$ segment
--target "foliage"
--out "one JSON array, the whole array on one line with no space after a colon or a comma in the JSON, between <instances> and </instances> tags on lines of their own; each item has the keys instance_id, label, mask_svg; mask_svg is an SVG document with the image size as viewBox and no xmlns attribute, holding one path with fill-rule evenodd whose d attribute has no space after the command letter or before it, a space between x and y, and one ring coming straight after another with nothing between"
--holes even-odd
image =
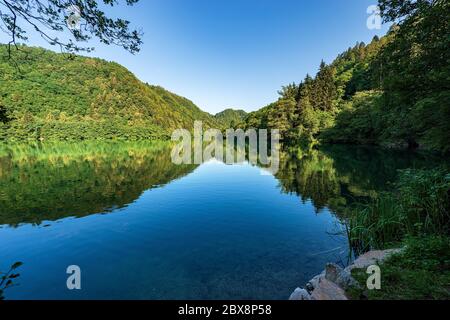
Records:
<instances>
[{"instance_id":1,"label":"foliage","mask_svg":"<svg viewBox=\"0 0 450 320\"><path fill-rule=\"evenodd\" d=\"M296 116L295 112L294 112L296 104L295 100L291 98L282 98L276 103L274 107L270 109L267 115L267 124L269 128L274 129L278 129L282 137L286 140L291 136L293 129L290 124L297 120L295 120Z\"/></svg>"},{"instance_id":2,"label":"foliage","mask_svg":"<svg viewBox=\"0 0 450 320\"><path fill-rule=\"evenodd\" d=\"M109 6L116 6L120 2L116 0L104 0L100 1L84 0L0 0L0 5L5 9L0 11L0 30L7 34L11 39L8 46L8 55L11 59L11 46L14 45L18 50L17 41L27 41L30 35L27 29L31 29L39 36L51 45L55 45L68 52L92 51L92 48L81 47L78 43L88 41L94 36L99 39L101 43L118 45L133 53L138 52L142 41L142 33L136 30L130 30L130 22L122 19L111 19L99 7L100 3ZM125 0L125 5L133 5L140 0ZM80 15L79 27L77 27L74 19L78 19L75 15ZM60 38L64 34L71 36L65 41ZM69 9L76 10L71 13ZM72 21L73 25L68 24Z\"/></svg>"},{"instance_id":3,"label":"foliage","mask_svg":"<svg viewBox=\"0 0 450 320\"><path fill-rule=\"evenodd\" d=\"M349 214L350 235L355 247L364 250L375 248L383 248L392 243L401 241L407 236L433 235L437 234L448 235L450 230L450 175L446 169L422 170L410 170L401 171L399 180L396 185L396 190L392 193L384 193L366 205L357 205Z\"/></svg>"},{"instance_id":4,"label":"foliage","mask_svg":"<svg viewBox=\"0 0 450 320\"><path fill-rule=\"evenodd\" d=\"M289 84L286 86L282 86L281 90L278 91L279 96L283 99L287 99L285 100L292 99L296 100L298 99L299 91L298 85L294 82L295 83Z\"/></svg>"},{"instance_id":5,"label":"foliage","mask_svg":"<svg viewBox=\"0 0 450 320\"><path fill-rule=\"evenodd\" d=\"M292 147L280 151L280 167L276 177L279 181L281 190L286 193L295 194L304 202L310 201L319 213L323 208L329 208L343 218L347 215L347 208L356 203L365 203L374 201L383 192L391 191L391 183L397 181L399 176L398 169L406 169L412 167L428 170L433 168L442 163L442 158L426 154L411 153L407 151L394 151L371 147L335 145L323 145L318 148L312 147L306 148Z\"/></svg>"},{"instance_id":6,"label":"foliage","mask_svg":"<svg viewBox=\"0 0 450 320\"><path fill-rule=\"evenodd\" d=\"M241 128L247 116L247 112L240 110L227 109L215 115L215 118L222 124L224 128Z\"/></svg>"},{"instance_id":7,"label":"foliage","mask_svg":"<svg viewBox=\"0 0 450 320\"><path fill-rule=\"evenodd\" d=\"M276 104L274 103L273 103L257 111L248 114L248 115L245 122L245 126L247 129L250 128L259 129L257 128L264 129L268 129L268 115L270 111L274 108Z\"/></svg>"},{"instance_id":8,"label":"foliage","mask_svg":"<svg viewBox=\"0 0 450 320\"><path fill-rule=\"evenodd\" d=\"M395 38L386 45L379 58L383 64L383 86L385 93L385 102L383 110L386 114L386 130L383 134L383 138L400 139L406 141L412 146L419 145L432 149L446 152L450 151L450 124L448 120L450 116L450 95L447 84L450 80L450 54L448 49L450 45L450 26L448 15L450 8L450 3L444 0L430 1L421 0L413 2L383 1L384 9L382 13L387 21L404 18L399 27L395 28Z\"/></svg>"},{"instance_id":9,"label":"foliage","mask_svg":"<svg viewBox=\"0 0 450 320\"><path fill-rule=\"evenodd\" d=\"M218 126L217 120L212 116L202 111L190 101L167 91L160 87L152 86L142 83L131 73L120 65L102 60L77 56L71 58L42 49L22 47L19 59L21 66L20 72L10 64L6 57L0 58L0 107L1 128L0 139L11 141L34 140L64 140L121 139L126 140L159 139L167 138L172 130L179 128L193 129L194 120L200 120L204 122L205 127ZM7 50L7 46L0 46L0 53Z\"/></svg>"},{"instance_id":10,"label":"foliage","mask_svg":"<svg viewBox=\"0 0 450 320\"><path fill-rule=\"evenodd\" d=\"M376 144L380 142L379 138L383 129L382 122L383 116L380 109L382 102L382 93L375 91L361 91L352 96L351 99L342 103L341 108L335 119L336 125L321 133L320 137L322 141L333 143L371 144Z\"/></svg>"},{"instance_id":11,"label":"foliage","mask_svg":"<svg viewBox=\"0 0 450 320\"><path fill-rule=\"evenodd\" d=\"M403 146L433 150L445 153L450 152L450 92L447 85L450 81L450 58L449 54L450 40L450 25L448 17L450 2L443 0L400 1L394 0L380 0L381 13L386 22L395 22L387 35L381 38L374 37L370 44L358 43L340 55L329 65L322 61L316 77L307 76L295 89L295 83L283 88L280 92L297 102L296 108L283 108L284 103L279 101L267 107L263 111L254 113L247 119L247 126L262 125L274 130L279 125L284 136L284 140L293 144L304 141L309 142L319 141L338 143L375 144L390 146ZM266 121L269 114L274 114L279 121Z\"/></svg>"},{"instance_id":12,"label":"foliage","mask_svg":"<svg viewBox=\"0 0 450 320\"><path fill-rule=\"evenodd\" d=\"M337 117L341 112L351 110L352 98L359 101L364 99L364 92L380 86L379 77L375 73L371 64L381 48L387 41L387 37L382 39L374 38L371 44L367 45L360 43L340 55L329 65L322 61L318 73L314 78L308 75L298 86L294 83L282 88L279 100L260 111L252 114L247 119L247 126L252 127L259 123L265 125L270 129L280 129L286 142L315 142L323 132L337 125ZM296 104L292 107L286 107L285 101L290 99ZM270 121L270 117L277 119L279 121ZM344 139L335 139L339 141Z\"/></svg>"},{"instance_id":13,"label":"foliage","mask_svg":"<svg viewBox=\"0 0 450 320\"><path fill-rule=\"evenodd\" d=\"M16 284L14 284L15 279L16 279L21 276L17 272L16 274L16 270L22 266L24 264L21 262L16 262L10 267L9 271L5 273L1 272L0 273L0 301L5 299L4 298L4 293L6 289L16 286Z\"/></svg>"}]
</instances>

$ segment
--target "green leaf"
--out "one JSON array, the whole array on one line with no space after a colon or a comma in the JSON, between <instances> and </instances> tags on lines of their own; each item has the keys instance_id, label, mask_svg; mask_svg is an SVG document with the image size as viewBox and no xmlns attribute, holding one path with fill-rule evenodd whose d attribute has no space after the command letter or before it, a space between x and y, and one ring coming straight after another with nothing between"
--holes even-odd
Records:
<instances>
[{"instance_id":1,"label":"green leaf","mask_svg":"<svg viewBox=\"0 0 450 320\"><path fill-rule=\"evenodd\" d=\"M13 270L18 268L22 266L24 264L21 262L16 262L15 265L14 263L12 267L11 267Z\"/></svg>"}]
</instances>

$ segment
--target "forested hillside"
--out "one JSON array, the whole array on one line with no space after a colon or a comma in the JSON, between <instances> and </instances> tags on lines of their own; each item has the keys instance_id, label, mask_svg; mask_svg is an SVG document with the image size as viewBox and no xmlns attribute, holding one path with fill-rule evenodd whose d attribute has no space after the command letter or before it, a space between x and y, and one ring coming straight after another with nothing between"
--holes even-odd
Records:
<instances>
[{"instance_id":1,"label":"forested hillside","mask_svg":"<svg viewBox=\"0 0 450 320\"><path fill-rule=\"evenodd\" d=\"M247 117L247 113L246 112L242 110L227 109L215 115L215 118L220 122L227 128L234 128L239 126L244 123L245 118Z\"/></svg>"},{"instance_id":2,"label":"forested hillside","mask_svg":"<svg viewBox=\"0 0 450 320\"><path fill-rule=\"evenodd\" d=\"M299 85L291 84L282 88L279 100L257 112L250 114L246 120L246 128L252 127L280 129L285 142L314 142L319 141L337 143L374 144L389 146L419 148L450 152L450 40L450 26L449 22L450 2L441 0L434 1L398 2L379 0L385 22L396 22L384 38L375 37L370 44L359 43L340 55L330 64L322 62L316 77L307 76Z\"/></svg>"},{"instance_id":3,"label":"forested hillside","mask_svg":"<svg viewBox=\"0 0 450 320\"><path fill-rule=\"evenodd\" d=\"M217 120L212 116L202 111L190 101L165 90L161 87L151 86L140 81L130 72L119 64L98 59L59 54L39 48L21 47L19 52L15 52L14 60L8 59L7 48L0 45L0 140L22 140L26 139L51 140L112 139L127 139L131 140L159 138L165 138L176 128L192 129L194 120L202 120L206 126L218 126Z\"/></svg>"}]
</instances>

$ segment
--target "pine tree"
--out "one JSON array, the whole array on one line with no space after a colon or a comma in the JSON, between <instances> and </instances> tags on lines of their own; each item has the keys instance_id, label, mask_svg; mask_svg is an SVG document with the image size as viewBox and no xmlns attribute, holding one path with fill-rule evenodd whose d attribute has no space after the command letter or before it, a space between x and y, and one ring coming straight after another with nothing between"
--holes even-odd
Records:
<instances>
[{"instance_id":1,"label":"pine tree","mask_svg":"<svg viewBox=\"0 0 450 320\"><path fill-rule=\"evenodd\" d=\"M311 102L313 108L318 109L324 111L331 111L333 108L333 102L337 97L337 88L335 82L335 71L333 67L327 65L323 60L321 63L319 72L314 82L312 93Z\"/></svg>"},{"instance_id":2,"label":"pine tree","mask_svg":"<svg viewBox=\"0 0 450 320\"><path fill-rule=\"evenodd\" d=\"M278 101L268 114L268 127L271 129L279 129L280 133L284 139L290 139L291 132L297 119L296 108L296 101L291 98L283 98Z\"/></svg>"}]
</instances>

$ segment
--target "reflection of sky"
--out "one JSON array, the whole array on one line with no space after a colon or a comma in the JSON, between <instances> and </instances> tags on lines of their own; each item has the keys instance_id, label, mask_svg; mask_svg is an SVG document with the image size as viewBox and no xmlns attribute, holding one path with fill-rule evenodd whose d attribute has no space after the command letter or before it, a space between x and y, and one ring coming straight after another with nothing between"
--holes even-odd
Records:
<instances>
[{"instance_id":1,"label":"reflection of sky","mask_svg":"<svg viewBox=\"0 0 450 320\"><path fill-rule=\"evenodd\" d=\"M127 207L107 215L94 215L78 219L65 219L45 227L26 226L0 229L2 250L1 269L10 261L22 261L20 287L9 289L7 298L128 298L251 299L287 299L292 291L323 269L326 262L346 259L346 239L328 234L335 229L335 218L325 209L318 216L311 202L302 203L298 197L281 193L276 178L269 176L261 176L258 168L247 165L227 166L221 163L209 162L186 177L160 188L147 191L136 201ZM74 264L82 268L82 292L70 292L65 287L66 279L65 268Z\"/></svg>"},{"instance_id":2,"label":"reflection of sky","mask_svg":"<svg viewBox=\"0 0 450 320\"><path fill-rule=\"evenodd\" d=\"M140 54L133 56L116 47L108 47L92 42L98 48L92 55L123 64L145 82L161 85L174 92L189 98L205 110L214 113L229 107L255 110L275 100L280 86L293 81L300 82L307 73L315 74L322 58L329 62L342 52L359 41L369 42L375 34L384 34L387 30L368 30L366 26L368 15L365 10L371 5L376 4L377 0L213 0L142 0L135 7L107 9L108 13L126 18L145 31L144 45ZM44 45L42 40L35 37L29 44ZM4 34L0 33L0 42L9 42Z\"/></svg>"}]
</instances>

